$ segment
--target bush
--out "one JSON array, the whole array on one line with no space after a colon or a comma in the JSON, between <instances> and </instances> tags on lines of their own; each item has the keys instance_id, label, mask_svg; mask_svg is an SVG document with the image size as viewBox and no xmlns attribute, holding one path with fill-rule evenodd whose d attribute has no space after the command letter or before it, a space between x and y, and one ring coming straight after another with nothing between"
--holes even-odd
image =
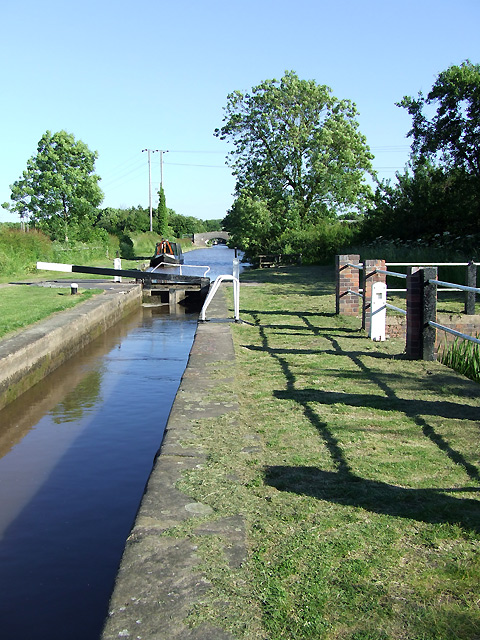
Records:
<instances>
[{"instance_id":1,"label":"bush","mask_svg":"<svg viewBox=\"0 0 480 640\"><path fill-rule=\"evenodd\" d=\"M0 276L16 275L34 272L36 268L36 262L40 260L49 261L52 259L52 244L48 237L41 232L36 230L26 233L20 230L1 226L0 229Z\"/></svg>"},{"instance_id":2,"label":"bush","mask_svg":"<svg viewBox=\"0 0 480 640\"><path fill-rule=\"evenodd\" d=\"M437 234L427 237L420 237L414 240L403 240L399 238L388 239L380 236L370 242L356 245L352 244L345 248L344 253L353 253L360 254L363 259L384 259L388 262L425 262L429 261L433 263L442 262L467 262L472 259L476 259L480 252L480 234L470 234L463 237L445 232L441 234Z\"/></svg>"},{"instance_id":3,"label":"bush","mask_svg":"<svg viewBox=\"0 0 480 640\"><path fill-rule=\"evenodd\" d=\"M303 229L289 230L282 234L279 241L279 253L290 254L301 254L303 263L310 264L326 264L333 261L335 254L342 252L344 247L351 243L356 238L356 230L355 226L348 223L344 223L336 221L323 221L313 226Z\"/></svg>"},{"instance_id":4,"label":"bush","mask_svg":"<svg viewBox=\"0 0 480 640\"><path fill-rule=\"evenodd\" d=\"M135 256L134 245L132 239L126 234L122 234L119 239L119 245L120 257L124 259L133 259Z\"/></svg>"}]
</instances>

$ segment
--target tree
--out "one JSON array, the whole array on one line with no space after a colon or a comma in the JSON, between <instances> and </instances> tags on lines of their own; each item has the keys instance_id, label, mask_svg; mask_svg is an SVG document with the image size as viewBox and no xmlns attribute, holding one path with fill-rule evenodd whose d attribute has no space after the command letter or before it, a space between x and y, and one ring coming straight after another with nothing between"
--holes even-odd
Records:
<instances>
[{"instance_id":1,"label":"tree","mask_svg":"<svg viewBox=\"0 0 480 640\"><path fill-rule=\"evenodd\" d=\"M282 209L288 218L291 212L304 225L345 210L358 209L371 197L371 191L366 182L366 174L374 175L371 164L372 156L355 119L357 113L355 105L348 100L339 100L332 95L331 89L324 85L318 85L313 81L300 80L292 70L280 80L267 80L252 89L251 93L234 92L228 95L223 127L214 131L214 136L233 142L235 148L226 158L236 177L236 196L246 193L253 197L258 197L276 211Z\"/></svg>"},{"instance_id":2,"label":"tree","mask_svg":"<svg viewBox=\"0 0 480 640\"><path fill-rule=\"evenodd\" d=\"M204 227L206 232L219 231L223 230L222 229L222 219L209 219L203 221Z\"/></svg>"},{"instance_id":3,"label":"tree","mask_svg":"<svg viewBox=\"0 0 480 640\"><path fill-rule=\"evenodd\" d=\"M255 255L264 251L268 251L272 248L272 244L281 233L282 229L277 226L278 220L271 213L266 202L243 193L235 201L224 221L225 230L229 232L230 238L230 245L238 247L247 252L248 255Z\"/></svg>"},{"instance_id":4,"label":"tree","mask_svg":"<svg viewBox=\"0 0 480 640\"><path fill-rule=\"evenodd\" d=\"M68 242L69 231L88 228L96 218L97 208L103 198L103 194L98 184L99 178L94 172L94 165L98 153L90 151L86 144L79 140L75 141L74 136L64 131L52 134L48 130L38 142L37 155L30 158L27 163L27 167L20 178L11 187L11 200L15 203L8 208L18 213L21 218L27 216L38 226L46 230L53 239L61 238Z\"/></svg>"},{"instance_id":5,"label":"tree","mask_svg":"<svg viewBox=\"0 0 480 640\"><path fill-rule=\"evenodd\" d=\"M417 99L407 96L396 105L406 109L413 118L413 126L406 136L413 138L412 149L413 155L420 161L426 158L436 160L447 169L462 169L480 180L480 65L475 65L467 60L459 66L452 66L438 75L437 79L426 98L420 92ZM430 120L423 111L432 106L436 106L436 113Z\"/></svg>"},{"instance_id":6,"label":"tree","mask_svg":"<svg viewBox=\"0 0 480 640\"><path fill-rule=\"evenodd\" d=\"M380 185L376 195L376 206L368 214L365 221L364 230L367 235L412 240L419 238L432 238L444 233L464 236L480 232L479 216L480 208L480 65L474 65L467 61L458 66L453 66L439 74L431 90L425 98L420 92L417 99L407 96L396 105L406 109L412 117L412 127L406 136L412 138L412 149L410 165L403 175L397 174L397 184L393 187L388 184Z\"/></svg>"},{"instance_id":7,"label":"tree","mask_svg":"<svg viewBox=\"0 0 480 640\"><path fill-rule=\"evenodd\" d=\"M159 197L159 201L158 206L155 217L154 226L154 231L161 236L165 236L167 234L168 222L168 210L166 204L166 199L164 190L162 185L158 193Z\"/></svg>"}]
</instances>

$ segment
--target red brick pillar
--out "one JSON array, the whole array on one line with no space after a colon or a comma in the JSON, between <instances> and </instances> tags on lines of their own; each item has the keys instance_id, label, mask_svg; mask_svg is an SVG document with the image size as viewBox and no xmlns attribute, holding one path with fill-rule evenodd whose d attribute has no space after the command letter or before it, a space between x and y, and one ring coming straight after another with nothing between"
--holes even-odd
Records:
<instances>
[{"instance_id":1,"label":"red brick pillar","mask_svg":"<svg viewBox=\"0 0 480 640\"><path fill-rule=\"evenodd\" d=\"M375 282L386 283L386 275L381 273L377 273L376 269L386 270L385 260L367 260L364 262L363 277L363 298L362 321L362 327L369 335L370 331L370 312L371 308L372 286Z\"/></svg>"},{"instance_id":2,"label":"red brick pillar","mask_svg":"<svg viewBox=\"0 0 480 640\"><path fill-rule=\"evenodd\" d=\"M359 293L360 269L348 265L352 264L360 266L360 255L336 255L336 313L351 316L357 316L359 313L359 296L348 292L351 291Z\"/></svg>"}]
</instances>

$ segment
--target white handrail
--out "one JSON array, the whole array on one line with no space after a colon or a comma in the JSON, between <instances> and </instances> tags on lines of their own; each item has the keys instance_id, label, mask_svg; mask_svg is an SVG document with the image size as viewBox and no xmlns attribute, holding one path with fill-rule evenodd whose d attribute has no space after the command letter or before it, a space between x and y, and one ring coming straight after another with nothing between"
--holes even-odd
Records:
<instances>
[{"instance_id":1,"label":"white handrail","mask_svg":"<svg viewBox=\"0 0 480 640\"><path fill-rule=\"evenodd\" d=\"M467 266L471 263L465 262L388 262L387 260L386 265L389 266L407 266L427 267L432 266L430 267L441 266Z\"/></svg>"},{"instance_id":2,"label":"white handrail","mask_svg":"<svg viewBox=\"0 0 480 640\"><path fill-rule=\"evenodd\" d=\"M239 302L240 284L239 279L234 276L226 274L228 275L218 275L210 289L200 313L200 321L205 321L205 317L206 311L209 305L219 288L221 283L225 281L232 281L234 288L234 318L236 322L239 321Z\"/></svg>"},{"instance_id":3,"label":"white handrail","mask_svg":"<svg viewBox=\"0 0 480 640\"><path fill-rule=\"evenodd\" d=\"M183 267L196 268L201 269L205 269L203 276L204 278L208 274L211 268L207 265L195 265L175 263L164 262L160 262L154 267L149 272L154 272L159 267L172 267L180 269L180 275L183 275L182 270Z\"/></svg>"}]
</instances>

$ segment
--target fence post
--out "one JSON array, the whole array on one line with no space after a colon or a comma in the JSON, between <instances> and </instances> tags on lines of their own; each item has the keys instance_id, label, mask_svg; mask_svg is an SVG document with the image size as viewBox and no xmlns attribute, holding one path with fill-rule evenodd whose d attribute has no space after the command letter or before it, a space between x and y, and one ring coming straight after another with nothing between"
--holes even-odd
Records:
<instances>
[{"instance_id":1,"label":"fence post","mask_svg":"<svg viewBox=\"0 0 480 640\"><path fill-rule=\"evenodd\" d=\"M437 286L429 281L437 279L437 268L433 267L421 268L409 267L407 271L407 291L406 296L407 316L406 339L406 356L410 359L436 360L435 352L436 330L427 323L431 321L436 321Z\"/></svg>"},{"instance_id":2,"label":"fence post","mask_svg":"<svg viewBox=\"0 0 480 640\"><path fill-rule=\"evenodd\" d=\"M359 264L360 256L356 255L337 255L335 259L336 287L336 314L355 316L359 314L359 301L358 296L348 292L353 291L359 294L359 269L347 265L350 264Z\"/></svg>"},{"instance_id":3,"label":"fence post","mask_svg":"<svg viewBox=\"0 0 480 640\"><path fill-rule=\"evenodd\" d=\"M375 282L386 283L386 274L376 273L376 269L380 269L385 270L385 260L367 260L364 262L363 277L363 298L362 321L362 327L370 336L371 310L372 286Z\"/></svg>"},{"instance_id":4,"label":"fence post","mask_svg":"<svg viewBox=\"0 0 480 640\"><path fill-rule=\"evenodd\" d=\"M436 359L435 347L436 341L436 329L428 324L431 321L436 322L437 296L437 285L429 281L437 279L437 267L427 267L423 269L424 276L423 297L423 360L427 360L432 361Z\"/></svg>"},{"instance_id":5,"label":"fence post","mask_svg":"<svg viewBox=\"0 0 480 640\"><path fill-rule=\"evenodd\" d=\"M472 287L476 288L477 272L477 264L473 260L468 263L467 272L466 285ZM475 315L475 302L476 296L475 292L471 292L467 291L465 295L465 315Z\"/></svg>"},{"instance_id":6,"label":"fence post","mask_svg":"<svg viewBox=\"0 0 480 640\"><path fill-rule=\"evenodd\" d=\"M406 355L408 359L416 360L422 358L421 330L422 324L422 292L423 274L418 267L407 267L406 290L406 308L407 312L406 321Z\"/></svg>"}]
</instances>

